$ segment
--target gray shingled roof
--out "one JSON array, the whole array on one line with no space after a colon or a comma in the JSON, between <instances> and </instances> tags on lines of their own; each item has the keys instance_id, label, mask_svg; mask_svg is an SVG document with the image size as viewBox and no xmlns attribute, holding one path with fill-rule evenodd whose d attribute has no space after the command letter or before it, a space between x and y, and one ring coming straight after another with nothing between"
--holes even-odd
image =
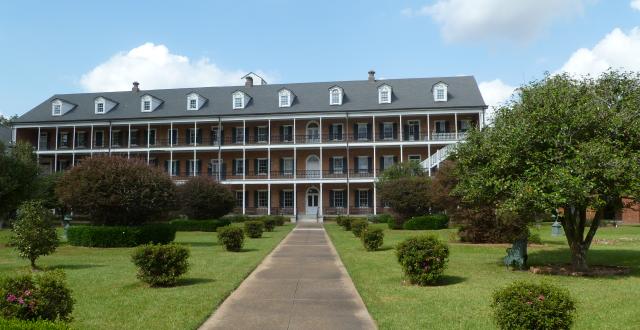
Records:
<instances>
[{"instance_id":1,"label":"gray shingled roof","mask_svg":"<svg viewBox=\"0 0 640 330\"><path fill-rule=\"evenodd\" d=\"M190 88L130 91L70 94L60 94L54 95L20 117L15 123L82 121L163 118L211 116L227 116L273 114L341 112L350 111L428 109L449 108L486 107L474 76L453 77L420 78L379 80L372 82L365 80L263 85L255 85L253 87L235 86ZM78 106L63 116L51 116L51 101L58 98ZM154 111L147 114L140 111L140 97L148 93L164 102ZM116 107L104 115L94 114L94 100L101 96L119 103ZM196 92L209 100L199 111L187 111L186 95ZM434 102L431 90L433 85L441 81L448 85L448 102ZM232 93L240 89L250 96L251 100L244 109L232 109ZM295 95L294 102L290 108L278 108L278 91L285 87ZM377 87L383 84L391 85L393 92L391 104L378 104ZM329 88L336 85L344 89L343 105L329 106Z\"/></svg>"}]
</instances>

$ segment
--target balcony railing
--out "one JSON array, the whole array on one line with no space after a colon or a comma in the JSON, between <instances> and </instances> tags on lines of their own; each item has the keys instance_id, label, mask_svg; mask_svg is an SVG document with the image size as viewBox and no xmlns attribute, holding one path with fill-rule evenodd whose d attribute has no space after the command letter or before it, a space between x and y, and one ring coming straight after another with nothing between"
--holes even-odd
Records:
<instances>
[{"instance_id":1,"label":"balcony railing","mask_svg":"<svg viewBox=\"0 0 640 330\"><path fill-rule=\"evenodd\" d=\"M284 179L288 180L297 179L320 179L355 178L372 178L374 173L372 169L353 169L349 170L338 171L318 170L297 170L295 174L291 171L271 171L270 176L264 171L247 171L243 174L232 171L219 172L203 171L173 171L172 179L179 181L188 179L195 176L207 176L219 181L232 180L251 180ZM376 170L378 174L381 172Z\"/></svg>"}]
</instances>

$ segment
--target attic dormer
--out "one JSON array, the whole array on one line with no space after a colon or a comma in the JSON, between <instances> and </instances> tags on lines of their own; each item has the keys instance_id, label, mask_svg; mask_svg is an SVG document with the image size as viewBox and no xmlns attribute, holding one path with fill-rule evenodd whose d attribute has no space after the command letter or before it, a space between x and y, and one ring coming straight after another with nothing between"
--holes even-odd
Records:
<instances>
[{"instance_id":1,"label":"attic dormer","mask_svg":"<svg viewBox=\"0 0 640 330\"><path fill-rule=\"evenodd\" d=\"M197 93L193 92L187 95L187 110L194 111L200 110L205 103L206 103L207 99Z\"/></svg>"},{"instance_id":2,"label":"attic dormer","mask_svg":"<svg viewBox=\"0 0 640 330\"><path fill-rule=\"evenodd\" d=\"M433 94L433 98L435 102L447 102L448 96L448 86L446 83L442 82L438 82L433 86L432 90Z\"/></svg>"},{"instance_id":3,"label":"attic dormer","mask_svg":"<svg viewBox=\"0 0 640 330\"><path fill-rule=\"evenodd\" d=\"M117 104L117 103L109 99L102 97L97 97L94 101L94 110L95 114L105 114L112 110Z\"/></svg>"},{"instance_id":4,"label":"attic dormer","mask_svg":"<svg viewBox=\"0 0 640 330\"><path fill-rule=\"evenodd\" d=\"M239 91L235 91L232 95L232 105L233 109L244 109L250 101L251 97L247 94L243 92L238 90Z\"/></svg>"},{"instance_id":5,"label":"attic dormer","mask_svg":"<svg viewBox=\"0 0 640 330\"><path fill-rule=\"evenodd\" d=\"M329 87L330 105L342 105L343 99L343 90L340 86L334 86L330 88Z\"/></svg>"},{"instance_id":6,"label":"attic dormer","mask_svg":"<svg viewBox=\"0 0 640 330\"><path fill-rule=\"evenodd\" d=\"M391 103L392 101L392 87L386 84L383 84L378 87L378 100L379 104L384 104Z\"/></svg>"},{"instance_id":7,"label":"attic dormer","mask_svg":"<svg viewBox=\"0 0 640 330\"><path fill-rule=\"evenodd\" d=\"M282 88L278 93L278 103L279 107L291 107L291 106L293 102L294 94L289 90L285 88Z\"/></svg>"},{"instance_id":8,"label":"attic dormer","mask_svg":"<svg viewBox=\"0 0 640 330\"><path fill-rule=\"evenodd\" d=\"M146 94L142 96L141 97L141 111L144 112L151 112L158 108L162 103L162 100L156 98L151 95L147 94Z\"/></svg>"},{"instance_id":9,"label":"attic dormer","mask_svg":"<svg viewBox=\"0 0 640 330\"><path fill-rule=\"evenodd\" d=\"M61 99L55 99L51 102L52 108L51 107L52 112L52 116L61 116L72 110L76 105Z\"/></svg>"}]
</instances>

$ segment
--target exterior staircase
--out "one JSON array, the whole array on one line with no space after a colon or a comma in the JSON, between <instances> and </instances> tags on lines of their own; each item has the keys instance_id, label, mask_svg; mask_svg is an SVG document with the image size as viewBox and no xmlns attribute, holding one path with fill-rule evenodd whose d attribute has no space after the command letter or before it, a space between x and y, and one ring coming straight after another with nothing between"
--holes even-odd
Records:
<instances>
[{"instance_id":1,"label":"exterior staircase","mask_svg":"<svg viewBox=\"0 0 640 330\"><path fill-rule=\"evenodd\" d=\"M457 144L449 144L442 148L437 150L435 153L420 163L426 171L439 167L440 163L446 159L455 146Z\"/></svg>"}]
</instances>

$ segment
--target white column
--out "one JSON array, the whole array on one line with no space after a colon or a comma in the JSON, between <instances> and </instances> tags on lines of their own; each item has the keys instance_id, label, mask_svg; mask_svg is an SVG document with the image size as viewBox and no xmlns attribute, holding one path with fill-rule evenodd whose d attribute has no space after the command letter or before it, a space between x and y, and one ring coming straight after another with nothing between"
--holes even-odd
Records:
<instances>
[{"instance_id":1,"label":"white column","mask_svg":"<svg viewBox=\"0 0 640 330\"><path fill-rule=\"evenodd\" d=\"M55 144L54 163L54 172L57 172L57 159L58 151L57 153L58 147L58 142L59 128L60 127L56 126L55 135Z\"/></svg>"},{"instance_id":2,"label":"white column","mask_svg":"<svg viewBox=\"0 0 640 330\"><path fill-rule=\"evenodd\" d=\"M246 184L243 183L242 187L243 199L242 214L245 215L246 213L247 196L246 191Z\"/></svg>"},{"instance_id":3,"label":"white column","mask_svg":"<svg viewBox=\"0 0 640 330\"><path fill-rule=\"evenodd\" d=\"M75 155L76 137L76 127L77 126L73 125L73 131L72 144L73 142L72 149L72 167L76 166L75 165Z\"/></svg>"},{"instance_id":4,"label":"white column","mask_svg":"<svg viewBox=\"0 0 640 330\"><path fill-rule=\"evenodd\" d=\"M455 139L458 140L458 127L457 112L454 113L455 129Z\"/></svg>"},{"instance_id":5,"label":"white column","mask_svg":"<svg viewBox=\"0 0 640 330\"><path fill-rule=\"evenodd\" d=\"M194 121L194 141L192 141L194 146L193 151L193 158L192 171L192 175L194 176L198 175L196 173L197 165L196 167L197 157L197 153L196 149L197 143L197 122Z\"/></svg>"},{"instance_id":6,"label":"white column","mask_svg":"<svg viewBox=\"0 0 640 330\"><path fill-rule=\"evenodd\" d=\"M324 207L323 200L323 184L321 181L320 186L319 204L319 216L322 217L323 215L323 205Z\"/></svg>"},{"instance_id":7,"label":"white column","mask_svg":"<svg viewBox=\"0 0 640 330\"><path fill-rule=\"evenodd\" d=\"M127 154L127 158L130 159L130 155L131 141L131 124L128 124L128 144L127 142L128 147Z\"/></svg>"},{"instance_id":8,"label":"white column","mask_svg":"<svg viewBox=\"0 0 640 330\"><path fill-rule=\"evenodd\" d=\"M94 140L94 128L93 124L91 124L90 133L90 150L91 150L90 154L91 158L93 154L93 149L94 143L93 138ZM103 137L104 139L104 136Z\"/></svg>"},{"instance_id":9,"label":"white column","mask_svg":"<svg viewBox=\"0 0 640 330\"><path fill-rule=\"evenodd\" d=\"M150 163L150 123L148 123L147 128L147 165L151 164ZM156 134L156 140L157 138L157 132Z\"/></svg>"},{"instance_id":10,"label":"white column","mask_svg":"<svg viewBox=\"0 0 640 330\"><path fill-rule=\"evenodd\" d=\"M376 215L377 215L377 191L375 182L374 180L373 187L373 214Z\"/></svg>"},{"instance_id":11,"label":"white column","mask_svg":"<svg viewBox=\"0 0 640 330\"><path fill-rule=\"evenodd\" d=\"M431 144L428 144L428 153L427 157L428 161L428 175L431 176L431 170L432 166L431 161Z\"/></svg>"},{"instance_id":12,"label":"white column","mask_svg":"<svg viewBox=\"0 0 640 330\"><path fill-rule=\"evenodd\" d=\"M322 138L322 117L320 117L319 120L319 129L320 147L320 151L319 149L320 155L320 179L324 178L323 177L323 157Z\"/></svg>"},{"instance_id":13,"label":"white column","mask_svg":"<svg viewBox=\"0 0 640 330\"><path fill-rule=\"evenodd\" d=\"M484 110L478 113L478 121L479 121L478 125L479 129L482 129L484 126Z\"/></svg>"},{"instance_id":14,"label":"white column","mask_svg":"<svg viewBox=\"0 0 640 330\"><path fill-rule=\"evenodd\" d=\"M402 115L399 115L399 122L400 140L400 162L403 162L403 143L404 139L403 134L403 128Z\"/></svg>"},{"instance_id":15,"label":"white column","mask_svg":"<svg viewBox=\"0 0 640 330\"><path fill-rule=\"evenodd\" d=\"M173 129L173 122L170 122L169 138L170 146L170 160L168 168L169 172L169 176L173 176L173 133L172 135Z\"/></svg>"},{"instance_id":16,"label":"white column","mask_svg":"<svg viewBox=\"0 0 640 330\"><path fill-rule=\"evenodd\" d=\"M431 140L430 131L430 116L431 115L427 114L427 140Z\"/></svg>"},{"instance_id":17,"label":"white column","mask_svg":"<svg viewBox=\"0 0 640 330\"><path fill-rule=\"evenodd\" d=\"M294 194L293 207L294 207L293 214L296 219L297 219L297 185L294 181L294 186L293 190Z\"/></svg>"},{"instance_id":18,"label":"white column","mask_svg":"<svg viewBox=\"0 0 640 330\"><path fill-rule=\"evenodd\" d=\"M296 119L294 116L293 121L293 133L292 131L293 138L293 142L295 146L296 142Z\"/></svg>"},{"instance_id":19,"label":"white column","mask_svg":"<svg viewBox=\"0 0 640 330\"><path fill-rule=\"evenodd\" d=\"M109 139L108 143L109 149L108 148L109 152L109 155L111 155L111 151L112 147L111 142L112 144L112 125L110 122L109 127Z\"/></svg>"},{"instance_id":20,"label":"white column","mask_svg":"<svg viewBox=\"0 0 640 330\"><path fill-rule=\"evenodd\" d=\"M268 151L268 161L267 159L268 165L267 163L268 169L267 167L268 173L268 180L272 179L271 178L271 133L271 119L269 119L268 122ZM270 193L269 191L269 195L270 197Z\"/></svg>"},{"instance_id":21,"label":"white column","mask_svg":"<svg viewBox=\"0 0 640 330\"><path fill-rule=\"evenodd\" d=\"M405 140L403 138L403 128L402 119L402 115L399 115L399 140L401 141Z\"/></svg>"},{"instance_id":22,"label":"white column","mask_svg":"<svg viewBox=\"0 0 640 330\"><path fill-rule=\"evenodd\" d=\"M40 142L41 136L41 127L38 127L38 131L37 144L38 144L37 147L37 151L40 151L40 146L41 140Z\"/></svg>"},{"instance_id":23,"label":"white column","mask_svg":"<svg viewBox=\"0 0 640 330\"><path fill-rule=\"evenodd\" d=\"M376 130L375 119L375 115L373 115L372 118L372 136L373 134L372 138L373 142L376 142Z\"/></svg>"},{"instance_id":24,"label":"white column","mask_svg":"<svg viewBox=\"0 0 640 330\"><path fill-rule=\"evenodd\" d=\"M222 129L221 120L219 116L218 121L218 131L217 135L218 141L216 141L216 142L218 146L218 181L221 181L222 173L221 173L223 166L222 167L221 156L221 145L223 142ZM245 198L244 196L243 199Z\"/></svg>"},{"instance_id":25,"label":"white column","mask_svg":"<svg viewBox=\"0 0 640 330\"><path fill-rule=\"evenodd\" d=\"M270 215L271 215L271 185L269 182L268 187L268 209L267 214Z\"/></svg>"}]
</instances>

